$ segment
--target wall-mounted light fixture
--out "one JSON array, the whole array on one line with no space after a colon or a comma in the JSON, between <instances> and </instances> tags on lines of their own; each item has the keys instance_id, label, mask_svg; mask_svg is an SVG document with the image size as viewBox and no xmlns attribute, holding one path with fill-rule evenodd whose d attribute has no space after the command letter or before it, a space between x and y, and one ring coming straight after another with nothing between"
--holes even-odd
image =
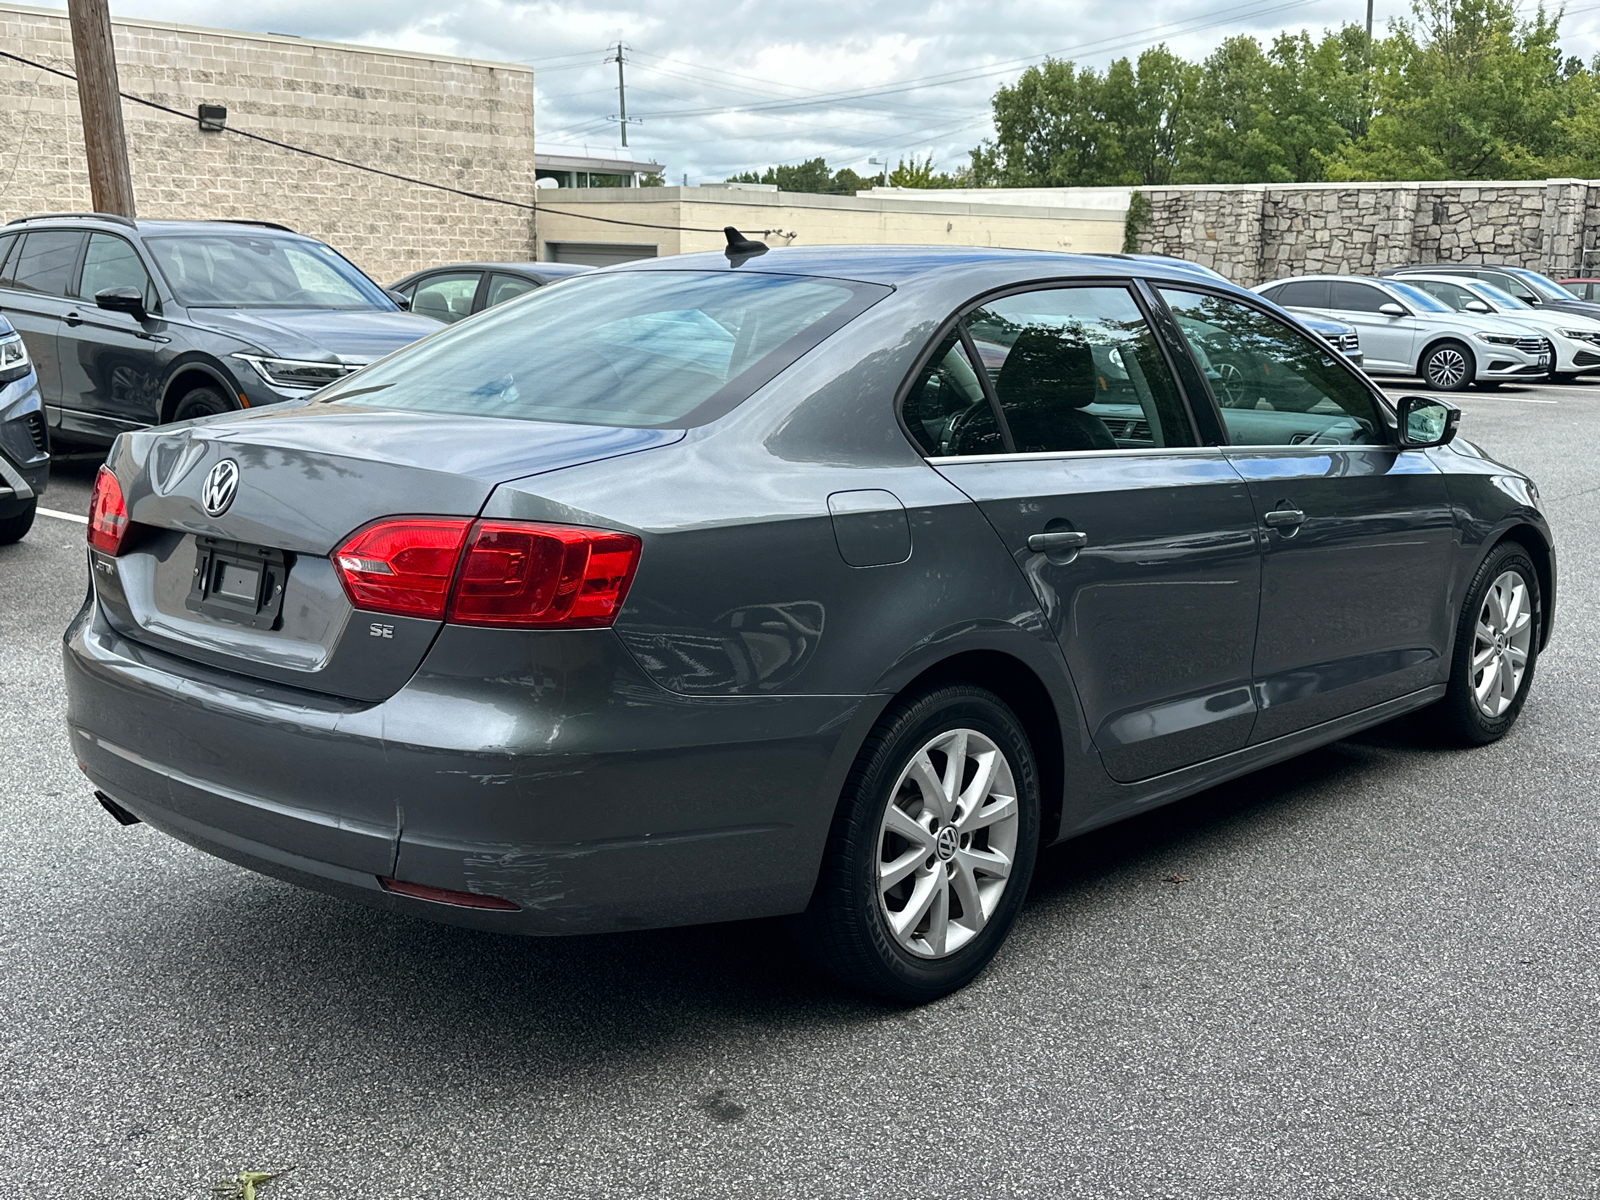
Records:
<instances>
[{"instance_id":1,"label":"wall-mounted light fixture","mask_svg":"<svg viewBox=\"0 0 1600 1200\"><path fill-rule=\"evenodd\" d=\"M225 130L226 124L227 110L225 106L210 104L199 104L198 109L198 121L200 132L217 132Z\"/></svg>"}]
</instances>

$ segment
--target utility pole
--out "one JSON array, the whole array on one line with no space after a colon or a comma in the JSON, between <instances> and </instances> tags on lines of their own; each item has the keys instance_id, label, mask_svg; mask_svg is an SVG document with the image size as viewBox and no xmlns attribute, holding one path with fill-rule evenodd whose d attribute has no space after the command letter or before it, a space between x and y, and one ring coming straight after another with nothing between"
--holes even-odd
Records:
<instances>
[{"instance_id":1,"label":"utility pole","mask_svg":"<svg viewBox=\"0 0 1600 1200\"><path fill-rule=\"evenodd\" d=\"M1366 34L1370 46L1372 37L1374 0L1367 0L1366 17Z\"/></svg>"},{"instance_id":2,"label":"utility pole","mask_svg":"<svg viewBox=\"0 0 1600 1200\"><path fill-rule=\"evenodd\" d=\"M132 218L136 215L122 111L108 0L68 0L76 73L93 210Z\"/></svg>"},{"instance_id":3,"label":"utility pole","mask_svg":"<svg viewBox=\"0 0 1600 1200\"><path fill-rule=\"evenodd\" d=\"M619 40L617 44L615 61L617 66L619 99L619 124L622 148L628 148L627 126L628 120L626 112L623 45Z\"/></svg>"}]
</instances>

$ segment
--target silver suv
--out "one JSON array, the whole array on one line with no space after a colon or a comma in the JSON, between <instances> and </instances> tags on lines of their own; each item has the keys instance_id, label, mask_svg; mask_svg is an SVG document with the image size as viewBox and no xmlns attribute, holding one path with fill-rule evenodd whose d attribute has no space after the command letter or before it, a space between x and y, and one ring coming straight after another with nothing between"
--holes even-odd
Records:
<instances>
[{"instance_id":1,"label":"silver suv","mask_svg":"<svg viewBox=\"0 0 1600 1200\"><path fill-rule=\"evenodd\" d=\"M1543 379L1552 371L1552 350L1542 333L1512 319L1459 312L1418 288L1394 279L1376 279L1357 276L1317 275L1274 281L1255 290L1289 310L1309 312L1347 322L1357 328L1367 371L1374 374L1420 375L1437 390L1460 391L1471 385L1492 387L1507 379Z\"/></svg>"}]
</instances>

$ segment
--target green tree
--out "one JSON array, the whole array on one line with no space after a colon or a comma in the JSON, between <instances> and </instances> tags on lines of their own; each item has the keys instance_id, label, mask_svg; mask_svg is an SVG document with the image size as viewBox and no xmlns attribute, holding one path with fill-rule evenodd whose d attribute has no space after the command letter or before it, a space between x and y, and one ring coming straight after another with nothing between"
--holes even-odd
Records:
<instances>
[{"instance_id":1,"label":"green tree","mask_svg":"<svg viewBox=\"0 0 1600 1200\"><path fill-rule=\"evenodd\" d=\"M1539 8L1529 20L1518 20L1511 0L1413 0L1414 22L1396 22L1393 34L1376 47L1375 113L1364 136L1327 157L1327 177L1340 180L1411 179L1532 178L1546 176L1579 126L1569 95L1573 82L1563 75L1556 19Z\"/></svg>"},{"instance_id":2,"label":"green tree","mask_svg":"<svg viewBox=\"0 0 1600 1200\"><path fill-rule=\"evenodd\" d=\"M851 169L844 168L835 173L830 170L824 158L820 157L797 164L771 166L760 172L749 171L729 177L728 182L738 182L776 185L780 190L818 194L849 194L869 188L877 182L876 178L864 178Z\"/></svg>"},{"instance_id":3,"label":"green tree","mask_svg":"<svg viewBox=\"0 0 1600 1200\"><path fill-rule=\"evenodd\" d=\"M888 177L888 185L894 187L929 189L969 187L973 186L970 168L962 168L953 173L935 172L932 154L924 161L914 155L909 163L902 159Z\"/></svg>"}]
</instances>

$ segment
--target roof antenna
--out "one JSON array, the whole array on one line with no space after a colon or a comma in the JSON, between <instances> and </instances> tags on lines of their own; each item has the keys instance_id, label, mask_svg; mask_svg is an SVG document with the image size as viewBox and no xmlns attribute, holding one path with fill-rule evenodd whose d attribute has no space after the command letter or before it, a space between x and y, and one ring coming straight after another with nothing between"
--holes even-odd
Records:
<instances>
[{"instance_id":1,"label":"roof antenna","mask_svg":"<svg viewBox=\"0 0 1600 1200\"><path fill-rule=\"evenodd\" d=\"M752 258L767 252L769 248L766 243L747 238L731 225L724 229L727 245L725 251L731 266L737 267Z\"/></svg>"}]
</instances>

